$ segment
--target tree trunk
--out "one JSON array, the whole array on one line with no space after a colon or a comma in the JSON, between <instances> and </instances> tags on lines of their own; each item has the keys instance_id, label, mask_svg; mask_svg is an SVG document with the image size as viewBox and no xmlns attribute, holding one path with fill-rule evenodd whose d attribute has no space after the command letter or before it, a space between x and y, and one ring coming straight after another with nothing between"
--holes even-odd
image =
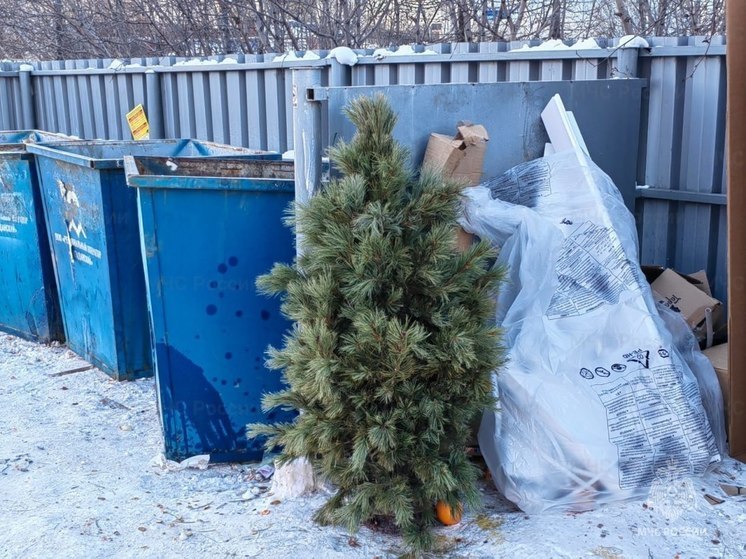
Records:
<instances>
[{"instance_id":1,"label":"tree trunk","mask_svg":"<svg viewBox=\"0 0 746 559\"><path fill-rule=\"evenodd\" d=\"M632 22L628 10L626 6L626 0L616 0L617 11L615 15L620 18L625 35L632 34L634 33Z\"/></svg>"}]
</instances>

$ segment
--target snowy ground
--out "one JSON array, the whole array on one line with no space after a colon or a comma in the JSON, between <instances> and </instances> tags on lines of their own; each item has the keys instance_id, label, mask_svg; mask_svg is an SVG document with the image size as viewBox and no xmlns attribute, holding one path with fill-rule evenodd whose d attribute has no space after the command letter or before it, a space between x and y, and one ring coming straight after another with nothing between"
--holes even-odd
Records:
<instances>
[{"instance_id":1,"label":"snowy ground","mask_svg":"<svg viewBox=\"0 0 746 559\"><path fill-rule=\"evenodd\" d=\"M404 551L399 538L363 529L352 537L343 530L317 526L309 518L325 499L323 495L280 502L271 495L268 482L257 481L256 465L222 465L203 470L164 471L152 462L162 449L152 380L118 384L96 369L57 376L86 364L63 347L38 346L0 333L0 558L53 557L294 557L397 557ZM746 496L728 497L719 484L746 486L746 465L729 460L705 480L694 480L695 495L671 518L640 502L612 505L587 513L528 516L514 509L485 483L484 511L468 513L459 526L438 529L439 557L564 558L746 558ZM713 506L704 497L705 493L725 501Z\"/></svg>"}]
</instances>

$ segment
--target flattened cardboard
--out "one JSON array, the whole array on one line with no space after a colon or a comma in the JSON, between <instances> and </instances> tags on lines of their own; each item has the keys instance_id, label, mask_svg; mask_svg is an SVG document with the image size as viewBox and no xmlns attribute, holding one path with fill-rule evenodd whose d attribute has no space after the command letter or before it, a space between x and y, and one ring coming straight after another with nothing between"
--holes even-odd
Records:
<instances>
[{"instance_id":1,"label":"flattened cardboard","mask_svg":"<svg viewBox=\"0 0 746 559\"><path fill-rule=\"evenodd\" d=\"M707 356L716 372L721 387L727 417L729 409L730 381L728 367L728 343L717 345L703 351L704 355ZM726 428L728 428L727 421Z\"/></svg>"},{"instance_id":2,"label":"flattened cardboard","mask_svg":"<svg viewBox=\"0 0 746 559\"><path fill-rule=\"evenodd\" d=\"M680 312L700 340L706 336L705 314L707 309L712 309L713 324L717 324L722 312L722 304L718 300L708 296L705 292L672 269L666 269L650 284L657 301L675 311Z\"/></svg>"},{"instance_id":3,"label":"flattened cardboard","mask_svg":"<svg viewBox=\"0 0 746 559\"><path fill-rule=\"evenodd\" d=\"M729 426L729 442L731 455L746 462L746 251L742 250L746 243L746 146L746 48L746 1L728 1L726 7L728 36L726 60L728 81L727 110L727 153L728 159L727 176L728 254L729 326L730 340L735 343L729 344L730 404L728 420Z\"/></svg>"},{"instance_id":4,"label":"flattened cardboard","mask_svg":"<svg viewBox=\"0 0 746 559\"><path fill-rule=\"evenodd\" d=\"M694 285L711 297L713 296L706 272L705 270L702 270L688 275L699 282L699 284Z\"/></svg>"},{"instance_id":5,"label":"flattened cardboard","mask_svg":"<svg viewBox=\"0 0 746 559\"><path fill-rule=\"evenodd\" d=\"M646 278L647 282L651 284L658 279L663 272L667 269L662 266L652 265L642 265L641 269ZM677 274L699 289L704 290L701 279L697 278L699 273L687 275L680 272L676 271Z\"/></svg>"}]
</instances>

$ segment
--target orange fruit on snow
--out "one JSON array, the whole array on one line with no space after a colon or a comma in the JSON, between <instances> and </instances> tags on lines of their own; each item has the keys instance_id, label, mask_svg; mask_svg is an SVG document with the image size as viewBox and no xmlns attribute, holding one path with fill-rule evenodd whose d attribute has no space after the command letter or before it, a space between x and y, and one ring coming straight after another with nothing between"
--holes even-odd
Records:
<instances>
[{"instance_id":1,"label":"orange fruit on snow","mask_svg":"<svg viewBox=\"0 0 746 559\"><path fill-rule=\"evenodd\" d=\"M436 516L441 523L447 526L455 525L460 522L462 517L463 507L459 504L455 511L448 504L442 501L438 501L436 505Z\"/></svg>"}]
</instances>

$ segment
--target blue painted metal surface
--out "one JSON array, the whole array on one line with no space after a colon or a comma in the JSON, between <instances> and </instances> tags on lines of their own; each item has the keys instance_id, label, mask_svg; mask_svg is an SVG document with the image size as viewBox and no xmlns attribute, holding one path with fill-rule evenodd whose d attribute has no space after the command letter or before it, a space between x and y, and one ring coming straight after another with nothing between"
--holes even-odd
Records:
<instances>
[{"instance_id":1,"label":"blue painted metal surface","mask_svg":"<svg viewBox=\"0 0 746 559\"><path fill-rule=\"evenodd\" d=\"M57 291L40 195L40 189L33 155L26 152L26 144L37 142L63 140L66 136L33 130L0 132L0 329L33 341L47 343L54 340L64 341Z\"/></svg>"},{"instance_id":2,"label":"blue painted metal surface","mask_svg":"<svg viewBox=\"0 0 746 559\"><path fill-rule=\"evenodd\" d=\"M266 155L248 150L190 140L154 140L141 142L125 141L81 141L62 144L48 143L29 146L28 150L36 154L41 181L42 196L55 269L67 344L72 350L116 379L123 380L152 375L152 359L144 276L139 238L136 192L127 188L123 168L123 156L128 155L150 155L208 157L215 155L257 157Z\"/></svg>"},{"instance_id":3,"label":"blue painted metal surface","mask_svg":"<svg viewBox=\"0 0 746 559\"><path fill-rule=\"evenodd\" d=\"M264 353L269 345L279 346L290 324L280 315L280 301L256 294L255 277L270 270L275 261L291 262L295 255L293 232L282 224L283 213L295 196L291 162L197 161L172 160L179 167L170 174L162 159L138 158L127 162L128 185L137 188L140 213L142 248L146 266L149 302L155 348L156 376L167 458L177 460L199 454L211 454L211 461L240 461L261 459L262 441L246 439L245 424L258 421L284 421L294 416L289 412L276 412L265 415L261 410L261 394L282 388L281 376L264 368Z\"/></svg>"}]
</instances>

